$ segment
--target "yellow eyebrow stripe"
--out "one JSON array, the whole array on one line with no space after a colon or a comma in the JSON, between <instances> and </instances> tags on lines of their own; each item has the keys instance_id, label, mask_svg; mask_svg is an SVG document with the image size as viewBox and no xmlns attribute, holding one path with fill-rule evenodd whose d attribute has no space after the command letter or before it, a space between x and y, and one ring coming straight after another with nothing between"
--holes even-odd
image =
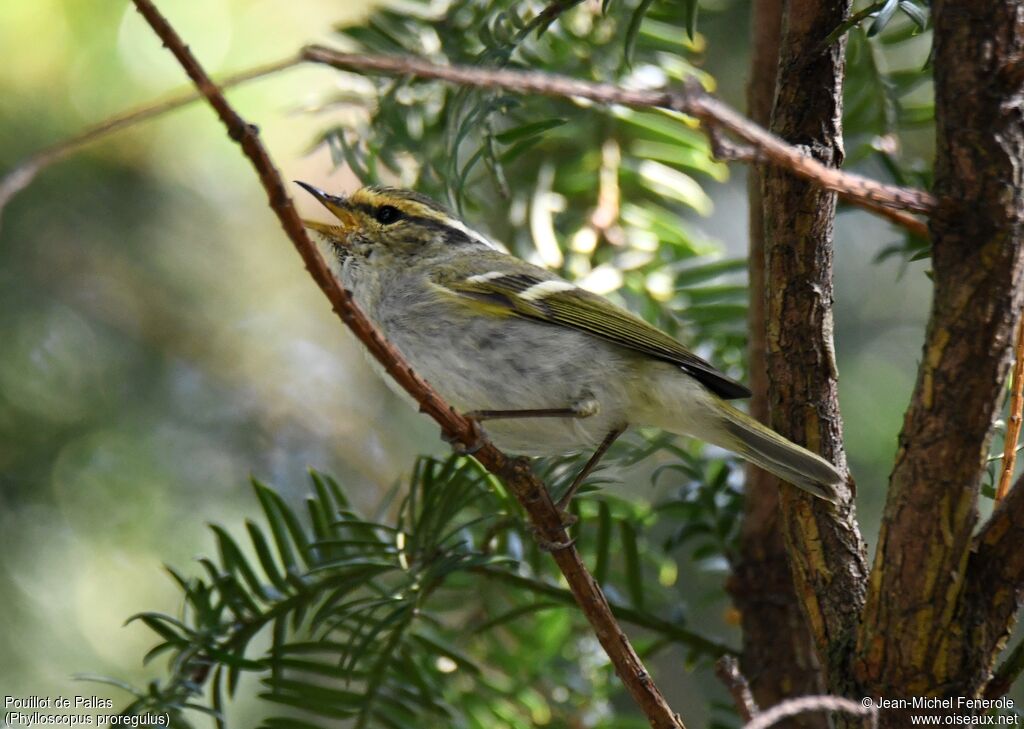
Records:
<instances>
[{"instance_id":1,"label":"yellow eyebrow stripe","mask_svg":"<svg viewBox=\"0 0 1024 729\"><path fill-rule=\"evenodd\" d=\"M408 217L415 217L424 218L446 223L450 223L451 219L435 210L419 202L388 194L367 189L362 189L351 195L350 204L354 206L374 209L387 205L397 208Z\"/></svg>"}]
</instances>

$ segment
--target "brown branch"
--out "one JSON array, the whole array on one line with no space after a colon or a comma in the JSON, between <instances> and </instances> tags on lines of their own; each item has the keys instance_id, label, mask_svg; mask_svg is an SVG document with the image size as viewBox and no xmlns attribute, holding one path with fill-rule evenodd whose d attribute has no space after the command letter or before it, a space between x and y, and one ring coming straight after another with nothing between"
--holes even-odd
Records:
<instances>
[{"instance_id":1,"label":"brown branch","mask_svg":"<svg viewBox=\"0 0 1024 729\"><path fill-rule=\"evenodd\" d=\"M1009 639L1024 596L1024 510L1024 485L1019 478L1004 500L999 503L991 516L974 539L967 567L967 581L963 591L965 598L963 606L966 617L961 621L971 628L965 639L970 643L968 667L970 686L984 685L984 695L989 698L996 698L1006 693L1024 666L1024 648L1019 644L991 679L989 673L999 652Z\"/></svg>"},{"instance_id":2,"label":"brown branch","mask_svg":"<svg viewBox=\"0 0 1024 729\"><path fill-rule=\"evenodd\" d=\"M708 657L735 659L738 650L728 645L708 638L682 627L681 623L662 619L640 610L618 603L610 603L613 614L619 619L658 633L671 640L686 646ZM472 572L551 599L562 604L573 605L574 601L572 594L564 588L546 581L521 575L510 570L491 567L471 568Z\"/></svg>"},{"instance_id":3,"label":"brown branch","mask_svg":"<svg viewBox=\"0 0 1024 729\"><path fill-rule=\"evenodd\" d=\"M124 112L92 126L70 138L39 151L24 160L0 178L0 217L5 207L16 194L28 186L43 169L75 153L87 145L127 128L185 106L203 97L194 87L166 99ZM229 75L218 81L220 88L225 89L276 73L300 64L305 60L299 53L287 58Z\"/></svg>"},{"instance_id":4,"label":"brown branch","mask_svg":"<svg viewBox=\"0 0 1024 729\"><path fill-rule=\"evenodd\" d=\"M372 71L440 80L456 84L568 98L578 97L605 104L619 104L636 107L659 107L694 116L710 128L721 129L756 149L760 159L835 192L875 212L890 208L928 215L935 208L935 200L928 192L890 185L830 167L750 121L723 102L710 95L694 81L680 91L628 89L612 84L591 82L546 73L435 64L417 57L352 54L314 45L302 49L302 55L308 60L347 70Z\"/></svg>"},{"instance_id":5,"label":"brown branch","mask_svg":"<svg viewBox=\"0 0 1024 729\"><path fill-rule=\"evenodd\" d=\"M883 207L873 206L862 199L840 193L840 197L848 204L861 208L888 220L896 226L903 228L913 235L926 240L930 238L927 221L920 219L905 211L890 207L882 206Z\"/></svg>"},{"instance_id":6,"label":"brown branch","mask_svg":"<svg viewBox=\"0 0 1024 729\"><path fill-rule=\"evenodd\" d=\"M864 725L871 728L877 726L878 709L872 704L858 703L843 697L831 695L810 695L789 699L778 703L766 711L761 711L754 700L745 677L741 674L737 660L730 656L724 656L716 662L715 672L718 677L726 686L732 696L739 715L744 722L743 729L768 729L787 719L805 718L804 714L834 712L865 717ZM831 726L826 714L822 719L826 725Z\"/></svg>"},{"instance_id":7,"label":"brown branch","mask_svg":"<svg viewBox=\"0 0 1024 729\"><path fill-rule=\"evenodd\" d=\"M744 144L730 149L754 151L735 156L740 161L759 161L788 170L839 194L846 201L883 217L921 237L928 235L923 223L908 213L931 214L936 201L928 192L886 184L852 173L828 167L798 148L783 141L703 90L695 81L681 91L630 90L611 84L589 82L557 75L511 70L438 65L415 57L350 54L315 45L303 48L298 56L225 79L225 85L231 85L279 71L303 60L348 70L376 71L387 74L416 76L466 85L561 97L580 97L607 104L663 108L688 114L702 121L709 134L714 130L728 133ZM121 115L98 125L71 139L34 155L0 179L0 212L13 195L28 185L40 170L91 142L144 120L195 101L195 95L186 95Z\"/></svg>"},{"instance_id":8,"label":"brown branch","mask_svg":"<svg viewBox=\"0 0 1024 729\"><path fill-rule=\"evenodd\" d=\"M864 726L869 727L876 727L878 712L874 706L865 706L860 703L838 696L821 695L819 696L806 696L787 700L758 715L751 721L744 725L743 729L768 729L784 719L795 717L808 712L837 712L854 716L864 717Z\"/></svg>"},{"instance_id":9,"label":"brown branch","mask_svg":"<svg viewBox=\"0 0 1024 729\"><path fill-rule=\"evenodd\" d=\"M1012 377L1012 387L1008 418L1004 442L1004 450L1001 474L995 497L996 502L1002 501L1008 492L1015 468L1017 452L1017 445L1020 433L1024 406L1024 316L1020 316L1018 322L1015 352L1015 361Z\"/></svg>"},{"instance_id":10,"label":"brown branch","mask_svg":"<svg viewBox=\"0 0 1024 729\"><path fill-rule=\"evenodd\" d=\"M1001 697L1007 693L1024 669L1024 641L1020 641L995 672L991 681L986 685L983 696L988 699L995 699Z\"/></svg>"},{"instance_id":11,"label":"brown branch","mask_svg":"<svg viewBox=\"0 0 1024 729\"><path fill-rule=\"evenodd\" d=\"M748 163L756 165L767 161L756 146L745 144L737 144L724 137L719 127L706 125L705 128L710 142L712 154L716 159L726 162L732 161ZM905 211L891 207L875 205L858 197L840 192L840 197L849 204L887 219L894 224L923 239L927 239L929 235L926 222ZM752 117L754 122L759 121Z\"/></svg>"},{"instance_id":12,"label":"brown branch","mask_svg":"<svg viewBox=\"0 0 1024 729\"><path fill-rule=\"evenodd\" d=\"M257 130L236 113L171 26L150 0L133 0L136 7L183 68L226 126L230 138L238 143L255 168L268 196L268 201L315 281L328 298L336 312L391 376L420 404L420 408L438 423L446 435L468 446L476 444L481 435L473 422L457 413L423 380L418 377L395 349L383 339L330 272L306 233L275 166L259 139ZM651 725L658 729L685 729L681 720L673 713L612 614L607 601L596 582L586 569L577 550L571 546L552 552L577 601L623 682ZM541 539L553 543L567 542L568 538L559 515L545 486L532 472L526 459L510 459L486 440L475 455L488 470L502 478L527 512Z\"/></svg>"},{"instance_id":13,"label":"brown branch","mask_svg":"<svg viewBox=\"0 0 1024 729\"><path fill-rule=\"evenodd\" d=\"M740 718L746 723L751 721L759 712L759 708L751 692L750 686L746 679L740 671L739 664L734 656L724 656L715 663L715 672L717 676L724 684L732 697Z\"/></svg>"}]
</instances>

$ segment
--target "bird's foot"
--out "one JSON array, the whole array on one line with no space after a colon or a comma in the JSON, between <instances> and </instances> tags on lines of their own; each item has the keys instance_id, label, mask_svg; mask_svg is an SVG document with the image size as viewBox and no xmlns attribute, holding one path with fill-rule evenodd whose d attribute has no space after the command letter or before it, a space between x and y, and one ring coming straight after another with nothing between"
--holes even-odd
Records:
<instances>
[{"instance_id":1,"label":"bird's foot","mask_svg":"<svg viewBox=\"0 0 1024 729\"><path fill-rule=\"evenodd\" d=\"M442 430L441 439L449 444L455 454L463 456L470 456L475 454L481 450L487 442L487 438L484 434L479 422L470 418L471 432L471 437L468 445L464 439L446 432Z\"/></svg>"}]
</instances>

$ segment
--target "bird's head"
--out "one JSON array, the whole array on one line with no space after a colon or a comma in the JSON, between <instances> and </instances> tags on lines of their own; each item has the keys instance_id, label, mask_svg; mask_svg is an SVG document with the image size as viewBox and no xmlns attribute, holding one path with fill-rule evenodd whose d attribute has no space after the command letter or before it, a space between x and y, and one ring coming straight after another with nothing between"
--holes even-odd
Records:
<instances>
[{"instance_id":1,"label":"bird's head","mask_svg":"<svg viewBox=\"0 0 1024 729\"><path fill-rule=\"evenodd\" d=\"M333 214L338 223L326 223L304 220L306 227L320 233L338 261L350 256L368 260L380 257L399 262L415 258L450 255L461 248L491 245L483 236L469 228L445 208L425 195L405 189L374 186L364 187L347 196L335 196L303 182L296 181Z\"/></svg>"}]
</instances>

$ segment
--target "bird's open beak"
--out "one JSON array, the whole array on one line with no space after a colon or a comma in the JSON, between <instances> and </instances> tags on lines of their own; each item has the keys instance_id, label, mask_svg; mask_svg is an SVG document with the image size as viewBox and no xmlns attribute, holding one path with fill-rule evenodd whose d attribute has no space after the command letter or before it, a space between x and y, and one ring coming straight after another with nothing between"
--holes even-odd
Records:
<instances>
[{"instance_id":1,"label":"bird's open beak","mask_svg":"<svg viewBox=\"0 0 1024 729\"><path fill-rule=\"evenodd\" d=\"M345 198L332 195L304 182L296 180L295 182L307 191L331 212L338 220L341 225L332 225L316 221L306 220L301 221L308 228L317 231L332 238L344 240L345 234L357 228L357 217L346 202Z\"/></svg>"}]
</instances>

